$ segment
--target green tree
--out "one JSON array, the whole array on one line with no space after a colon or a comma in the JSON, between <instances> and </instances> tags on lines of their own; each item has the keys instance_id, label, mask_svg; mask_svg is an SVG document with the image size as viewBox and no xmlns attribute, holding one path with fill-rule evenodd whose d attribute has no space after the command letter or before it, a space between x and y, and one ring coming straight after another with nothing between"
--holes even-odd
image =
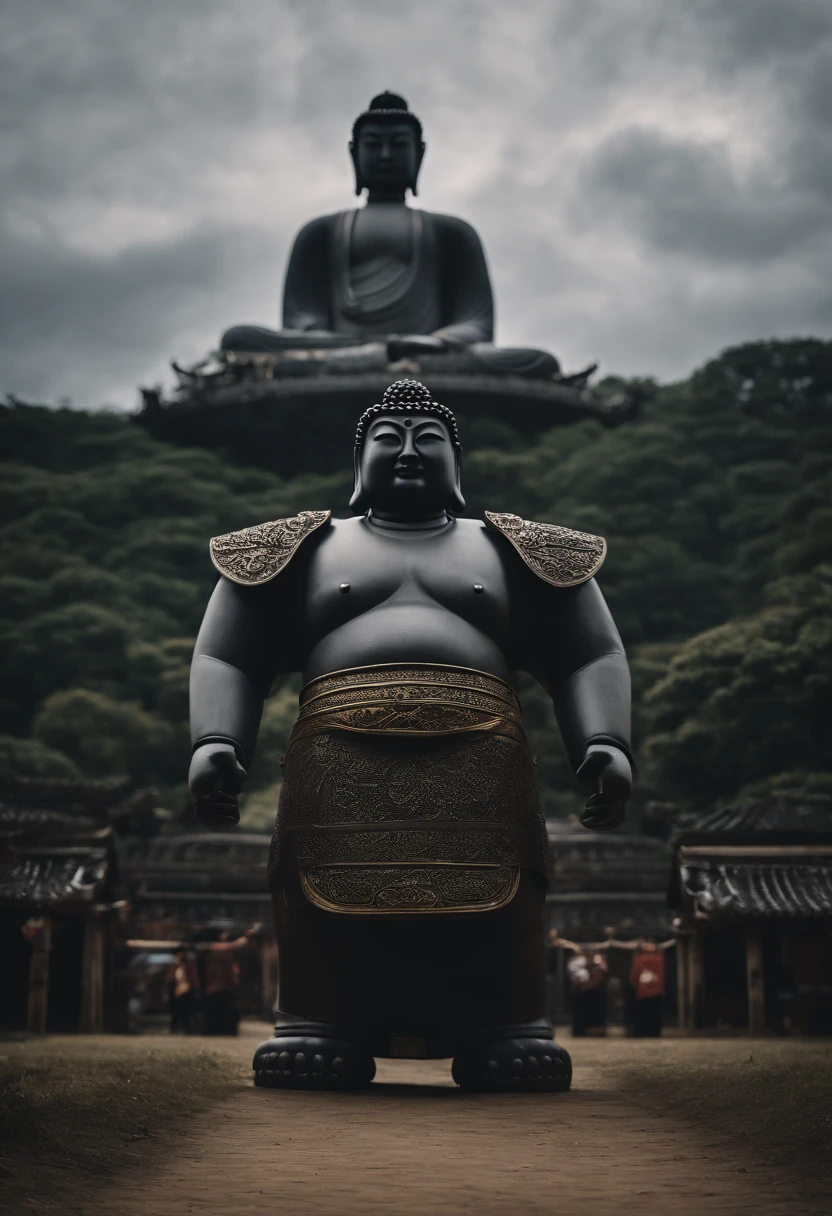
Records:
<instances>
[{"instance_id":1,"label":"green tree","mask_svg":"<svg viewBox=\"0 0 832 1216\"><path fill-rule=\"evenodd\" d=\"M128 775L140 784L152 776L170 776L172 764L187 762L187 748L177 757L171 756L173 729L132 702L118 701L102 693L83 688L69 688L53 694L46 699L34 720L33 737L41 744L65 755L87 776Z\"/></svg>"},{"instance_id":2,"label":"green tree","mask_svg":"<svg viewBox=\"0 0 832 1216\"><path fill-rule=\"evenodd\" d=\"M663 677L645 694L643 710L648 736L641 751L654 780L667 792L701 803L729 796L744 786L778 773L832 771L832 746L827 717L832 698L832 566L822 566L809 575L780 580L769 589L769 605L756 615L730 622L692 638L675 652Z\"/></svg>"}]
</instances>

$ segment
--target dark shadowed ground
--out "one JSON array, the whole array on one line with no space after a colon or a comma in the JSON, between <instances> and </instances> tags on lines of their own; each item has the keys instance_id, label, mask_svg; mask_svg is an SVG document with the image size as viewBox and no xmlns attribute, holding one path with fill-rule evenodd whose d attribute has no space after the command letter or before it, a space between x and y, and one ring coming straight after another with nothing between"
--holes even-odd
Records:
<instances>
[{"instance_id":1,"label":"dark shadowed ground","mask_svg":"<svg viewBox=\"0 0 832 1216\"><path fill-rule=\"evenodd\" d=\"M576 1066L574 1091L564 1096L465 1096L452 1084L448 1061L382 1063L373 1089L360 1095L310 1095L254 1090L247 1079L251 1050L264 1028L249 1023L237 1041L161 1037L63 1037L5 1045L2 1055L2 1180L5 1212L135 1216L183 1216L187 1213L316 1216L477 1212L477 1216L618 1213L753 1213L757 1216L827 1212L832 1201L832 1052L825 1042L726 1039L568 1041Z\"/></svg>"}]
</instances>

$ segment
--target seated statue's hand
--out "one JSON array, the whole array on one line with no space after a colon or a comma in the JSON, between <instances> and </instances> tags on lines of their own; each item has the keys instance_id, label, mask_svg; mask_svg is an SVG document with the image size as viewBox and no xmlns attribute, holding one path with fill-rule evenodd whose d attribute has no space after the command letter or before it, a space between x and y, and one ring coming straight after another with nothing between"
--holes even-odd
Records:
<instances>
[{"instance_id":1,"label":"seated statue's hand","mask_svg":"<svg viewBox=\"0 0 832 1216\"><path fill-rule=\"evenodd\" d=\"M444 352L448 345L444 339L430 335L389 335L387 341L387 353L389 362L396 362L408 356L417 356L421 354L436 354Z\"/></svg>"},{"instance_id":2,"label":"seated statue's hand","mask_svg":"<svg viewBox=\"0 0 832 1216\"><path fill-rule=\"evenodd\" d=\"M593 791L580 818L585 827L598 831L610 831L621 825L624 820L626 803L632 793L633 779L630 762L621 750L610 744L593 744L588 747L585 757L577 771L578 780Z\"/></svg>"},{"instance_id":3,"label":"seated statue's hand","mask_svg":"<svg viewBox=\"0 0 832 1216\"><path fill-rule=\"evenodd\" d=\"M190 766L188 782L196 814L200 821L209 826L230 826L239 823L238 796L247 777L246 771L239 762L234 748L230 743L210 742L196 748Z\"/></svg>"}]
</instances>

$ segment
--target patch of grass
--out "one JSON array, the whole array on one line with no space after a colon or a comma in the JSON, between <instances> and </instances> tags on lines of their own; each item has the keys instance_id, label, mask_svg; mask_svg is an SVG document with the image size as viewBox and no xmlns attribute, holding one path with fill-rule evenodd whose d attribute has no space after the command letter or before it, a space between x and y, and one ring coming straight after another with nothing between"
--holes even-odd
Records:
<instances>
[{"instance_id":1,"label":"patch of grass","mask_svg":"<svg viewBox=\"0 0 832 1216\"><path fill-rule=\"evenodd\" d=\"M649 1105L651 1110L679 1116L708 1129L727 1151L744 1157L749 1155L768 1165L799 1172L804 1178L832 1187L832 1048L805 1044L799 1055L787 1044L749 1042L742 1055L729 1059L704 1050L697 1060L696 1040L687 1042L687 1059L656 1054L647 1068L624 1064L615 1069L621 1091Z\"/></svg>"},{"instance_id":2,"label":"patch of grass","mask_svg":"<svg viewBox=\"0 0 832 1216\"><path fill-rule=\"evenodd\" d=\"M231 1094L241 1084L240 1067L232 1060L204 1051L187 1055L153 1050L122 1049L93 1040L81 1041L58 1052L52 1043L40 1048L30 1043L0 1061L0 1206L6 1216L29 1216L33 1213L83 1213L91 1189L114 1174L157 1158L165 1150L166 1134L174 1121L195 1113Z\"/></svg>"}]
</instances>

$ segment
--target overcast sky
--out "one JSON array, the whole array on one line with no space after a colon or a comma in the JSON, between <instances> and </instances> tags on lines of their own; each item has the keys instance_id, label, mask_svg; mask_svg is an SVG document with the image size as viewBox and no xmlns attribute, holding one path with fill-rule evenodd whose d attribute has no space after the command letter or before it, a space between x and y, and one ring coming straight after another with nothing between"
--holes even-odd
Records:
<instances>
[{"instance_id":1,"label":"overcast sky","mask_svg":"<svg viewBox=\"0 0 832 1216\"><path fill-rule=\"evenodd\" d=\"M598 358L604 371L678 378L729 343L772 336L828 335L832 321L832 0L396 0L27 0L6 8L0 25L4 208L0 233L0 389L34 400L134 407L139 383L169 382L168 359L196 360L235 322L279 325L283 269L293 234L307 218L352 205L352 175L346 149L352 119L384 87L402 92L423 122L428 146L420 184L420 205L460 215L478 227L495 281L499 343L532 343L555 350L568 370Z\"/></svg>"}]
</instances>

